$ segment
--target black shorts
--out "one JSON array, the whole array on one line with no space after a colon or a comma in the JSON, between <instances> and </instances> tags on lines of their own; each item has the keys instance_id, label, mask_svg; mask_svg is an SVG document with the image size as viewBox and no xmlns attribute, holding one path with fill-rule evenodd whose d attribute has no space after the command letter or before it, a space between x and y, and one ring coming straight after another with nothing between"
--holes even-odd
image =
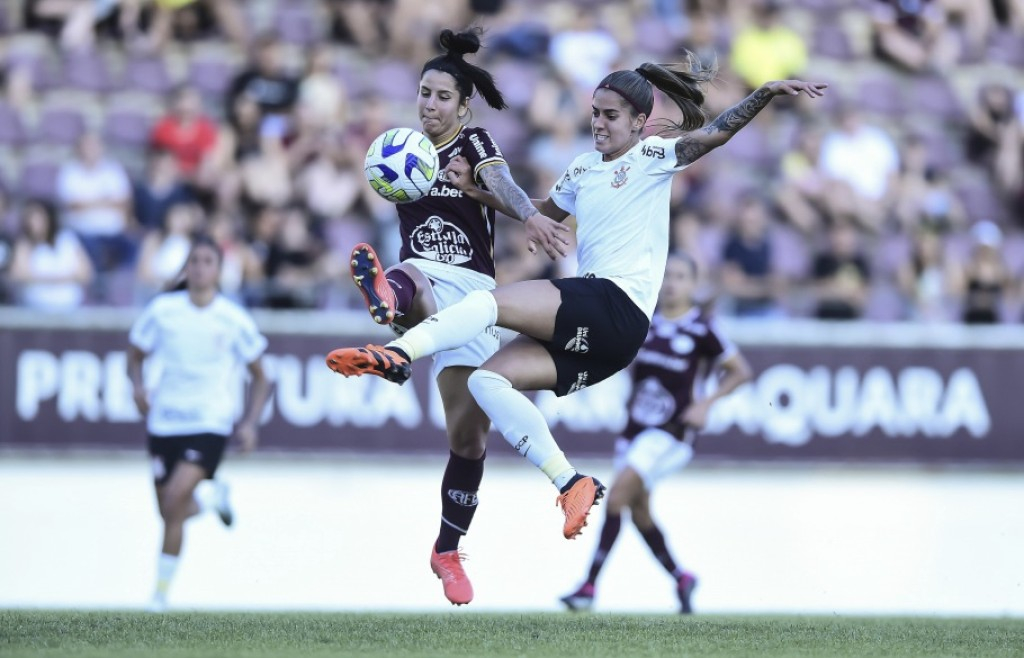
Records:
<instances>
[{"instance_id":1,"label":"black shorts","mask_svg":"<svg viewBox=\"0 0 1024 658\"><path fill-rule=\"evenodd\" d=\"M551 281L561 292L562 301L556 316L554 334L550 342L541 342L553 358L557 372L556 395L562 396L595 384L626 368L633 360L644 343L650 326L650 320L622 289L609 280L600 278L565 278Z\"/></svg>"},{"instance_id":2,"label":"black shorts","mask_svg":"<svg viewBox=\"0 0 1024 658\"><path fill-rule=\"evenodd\" d=\"M197 464L205 470L207 479L213 478L225 451L227 440L226 436L209 433L175 436L148 436L148 450L153 459L153 474L156 485L165 485L179 460Z\"/></svg>"}]
</instances>

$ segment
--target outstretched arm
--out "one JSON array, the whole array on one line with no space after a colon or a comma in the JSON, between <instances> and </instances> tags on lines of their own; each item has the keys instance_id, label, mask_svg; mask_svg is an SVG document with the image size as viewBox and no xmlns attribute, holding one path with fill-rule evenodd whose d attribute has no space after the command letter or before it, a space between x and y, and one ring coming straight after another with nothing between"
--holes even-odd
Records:
<instances>
[{"instance_id":1,"label":"outstretched arm","mask_svg":"<svg viewBox=\"0 0 1024 658\"><path fill-rule=\"evenodd\" d=\"M487 205L523 222L526 228L526 235L532 251L537 244L553 259L559 256L565 256L568 242L564 235L570 229L553 220L536 207L529 197L514 181L506 164L496 164L480 169L480 176L487 188L483 189L475 185L467 159L456 155L445 169L447 181L477 202Z\"/></svg>"},{"instance_id":2,"label":"outstretched arm","mask_svg":"<svg viewBox=\"0 0 1024 658\"><path fill-rule=\"evenodd\" d=\"M725 111L707 126L684 134L678 138L675 148L678 166L692 163L708 152L724 144L769 103L775 95L797 95L802 91L812 98L824 95L824 90L829 86L825 83L811 83L798 80L767 82L742 101Z\"/></svg>"}]
</instances>

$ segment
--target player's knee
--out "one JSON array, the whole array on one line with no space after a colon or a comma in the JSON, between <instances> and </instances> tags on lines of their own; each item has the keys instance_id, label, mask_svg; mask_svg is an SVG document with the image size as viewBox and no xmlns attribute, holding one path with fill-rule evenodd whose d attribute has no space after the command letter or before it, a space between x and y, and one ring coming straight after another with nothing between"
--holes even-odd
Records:
<instances>
[{"instance_id":1,"label":"player's knee","mask_svg":"<svg viewBox=\"0 0 1024 658\"><path fill-rule=\"evenodd\" d=\"M480 368L478 368L468 377L468 387L473 396L479 403L489 395L504 389L512 388L511 382L506 378L498 373Z\"/></svg>"}]
</instances>

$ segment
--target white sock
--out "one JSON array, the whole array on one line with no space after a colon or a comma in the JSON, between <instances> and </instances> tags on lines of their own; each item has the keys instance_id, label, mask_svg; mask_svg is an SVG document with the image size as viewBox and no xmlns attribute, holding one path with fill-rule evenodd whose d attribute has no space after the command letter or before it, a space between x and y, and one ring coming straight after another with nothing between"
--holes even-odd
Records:
<instances>
[{"instance_id":1,"label":"white sock","mask_svg":"<svg viewBox=\"0 0 1024 658\"><path fill-rule=\"evenodd\" d=\"M409 356L410 360L414 360L467 344L485 330L496 323L498 312L496 300L489 291L475 290L466 295L462 300L430 316L406 332L402 337L390 342L385 346L399 348Z\"/></svg>"},{"instance_id":2,"label":"white sock","mask_svg":"<svg viewBox=\"0 0 1024 658\"><path fill-rule=\"evenodd\" d=\"M562 488L576 473L555 441L541 412L524 394L516 390L506 378L496 373L478 368L469 378L468 387L481 408L491 419L494 425L515 450L544 472L558 489Z\"/></svg>"},{"instance_id":3,"label":"white sock","mask_svg":"<svg viewBox=\"0 0 1024 658\"><path fill-rule=\"evenodd\" d=\"M175 574L180 557L161 553L158 560L157 575L157 582L154 596L160 598L165 598Z\"/></svg>"}]
</instances>

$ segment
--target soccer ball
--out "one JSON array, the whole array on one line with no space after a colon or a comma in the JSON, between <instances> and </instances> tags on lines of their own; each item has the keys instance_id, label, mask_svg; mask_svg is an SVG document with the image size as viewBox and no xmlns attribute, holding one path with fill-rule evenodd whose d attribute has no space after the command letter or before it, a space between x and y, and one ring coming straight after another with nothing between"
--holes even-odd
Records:
<instances>
[{"instance_id":1,"label":"soccer ball","mask_svg":"<svg viewBox=\"0 0 1024 658\"><path fill-rule=\"evenodd\" d=\"M418 131L407 128L395 128L387 131L376 138L368 150L364 164L364 173L371 187L383 198L394 203L406 203L418 200L427 194L436 181L439 171L438 153L428 138Z\"/></svg>"}]
</instances>

